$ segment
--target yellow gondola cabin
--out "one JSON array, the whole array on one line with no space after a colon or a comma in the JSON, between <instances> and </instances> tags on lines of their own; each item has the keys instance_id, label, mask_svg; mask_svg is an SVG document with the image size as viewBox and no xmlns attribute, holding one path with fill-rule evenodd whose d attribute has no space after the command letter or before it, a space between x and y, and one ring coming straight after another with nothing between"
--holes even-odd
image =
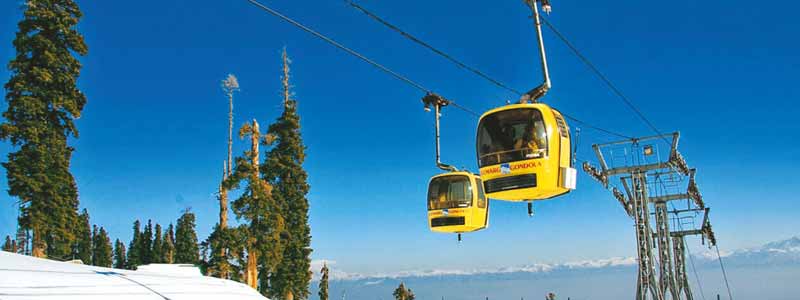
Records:
<instances>
[{"instance_id":1,"label":"yellow gondola cabin","mask_svg":"<svg viewBox=\"0 0 800 300\"><path fill-rule=\"evenodd\" d=\"M576 172L572 166L570 136L569 128L562 115L547 105L540 103L526 103L509 105L490 110L481 116L477 134L477 143L478 163L488 198L509 201L529 201L547 199L564 194L575 188Z\"/></svg>"},{"instance_id":2,"label":"yellow gondola cabin","mask_svg":"<svg viewBox=\"0 0 800 300\"><path fill-rule=\"evenodd\" d=\"M488 227L488 200L485 195L480 177L470 172L458 171L449 172L432 177L429 184L427 201L428 211L428 223L431 230L435 232L452 233L462 233L476 231Z\"/></svg>"}]
</instances>

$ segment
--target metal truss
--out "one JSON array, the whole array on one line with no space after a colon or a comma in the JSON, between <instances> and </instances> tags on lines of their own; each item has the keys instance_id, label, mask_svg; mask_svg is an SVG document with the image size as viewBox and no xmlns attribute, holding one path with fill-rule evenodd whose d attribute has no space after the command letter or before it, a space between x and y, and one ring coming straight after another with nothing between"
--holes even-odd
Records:
<instances>
[{"instance_id":1,"label":"metal truss","mask_svg":"<svg viewBox=\"0 0 800 300\"><path fill-rule=\"evenodd\" d=\"M670 299L693 299L686 270L686 250L684 237L688 235L700 235L704 243L709 240L709 246L715 245L716 241L708 217L709 209L705 204L695 180L696 169L690 168L678 150L679 132L668 135L643 137L603 144L596 144L592 146L599 161L599 168L587 163L582 164L584 171L608 189L613 178L618 178L625 192L615 187L610 188L614 197L621 205L628 216L634 220L637 245L638 269L636 300L661 300ZM690 213L695 215L703 213L703 220L698 229L694 225L687 229L683 229L683 221ZM672 139L667 153L658 153L658 142L668 138Z\"/></svg>"}]
</instances>

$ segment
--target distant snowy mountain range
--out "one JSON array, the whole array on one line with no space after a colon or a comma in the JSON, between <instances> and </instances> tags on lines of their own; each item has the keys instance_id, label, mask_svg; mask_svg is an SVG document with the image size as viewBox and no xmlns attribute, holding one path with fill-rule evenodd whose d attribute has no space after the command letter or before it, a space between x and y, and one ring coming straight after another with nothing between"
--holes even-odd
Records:
<instances>
[{"instance_id":1,"label":"distant snowy mountain range","mask_svg":"<svg viewBox=\"0 0 800 300\"><path fill-rule=\"evenodd\" d=\"M482 275L509 275L517 273L550 273L576 271L599 271L605 269L618 269L633 268L637 262L635 257L615 257L611 258L553 264L536 264L488 269L456 270L441 269L409 271L381 274L360 274L341 271L332 267L331 280L366 280L371 283L381 279L399 279L448 276L459 277ZM760 247L743 249L720 253L726 265L734 266L779 265L793 264L800 265L800 237L793 237L789 239L768 243ZM707 250L699 253L692 253L696 261L701 267L717 263L717 253L711 250ZM311 269L318 270L321 266L323 261L315 261ZM328 265L336 262L327 261Z\"/></svg>"},{"instance_id":2,"label":"distant snowy mountain range","mask_svg":"<svg viewBox=\"0 0 800 300\"><path fill-rule=\"evenodd\" d=\"M800 237L794 237L789 239L772 242L756 248L740 249L728 252L720 253L725 263L729 265L747 266L752 265L777 265L800 264ZM706 251L699 253L695 256L706 263L716 263L717 259L717 253L713 251Z\"/></svg>"},{"instance_id":3,"label":"distant snowy mountain range","mask_svg":"<svg viewBox=\"0 0 800 300\"><path fill-rule=\"evenodd\" d=\"M635 292L636 272L636 257L619 257L606 259L551 264L537 264L489 269L463 270L424 270L399 272L388 274L359 274L340 271L335 262L329 261L332 279L329 292L333 299L363 300L390 299L392 290L401 282L412 288L418 299L542 299L547 292L554 292L562 299L619 299L632 298ZM794 284L800 275L800 236L784 240L768 243L758 247L721 253L735 296L740 299L796 300L800 290L800 285ZM691 285L696 299L700 299L703 293L711 300L718 294L725 294L726 289L719 266L716 250L694 251L693 259L696 268L690 268ZM312 300L316 300L317 285L312 283ZM323 262L317 260L311 268L318 271ZM699 282L703 284L702 288L696 286Z\"/></svg>"}]
</instances>

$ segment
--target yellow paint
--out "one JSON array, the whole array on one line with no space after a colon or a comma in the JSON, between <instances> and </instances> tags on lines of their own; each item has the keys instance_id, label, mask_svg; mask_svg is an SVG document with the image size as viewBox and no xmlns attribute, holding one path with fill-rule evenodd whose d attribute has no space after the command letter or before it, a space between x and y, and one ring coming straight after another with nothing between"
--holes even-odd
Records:
<instances>
[{"instance_id":1,"label":"yellow paint","mask_svg":"<svg viewBox=\"0 0 800 300\"><path fill-rule=\"evenodd\" d=\"M481 120L488 116L498 112L517 109L536 109L541 112L547 135L549 149L546 155L539 158L507 162L510 172L503 174L501 170L501 164L488 165L480 168L480 176L486 182L495 179L528 174L536 174L537 187L521 188L490 193L486 192L488 198L507 201L528 201L549 199L566 193L571 190L562 186L564 168L571 168L571 151L569 127L559 112L542 103L533 104L514 104L501 107L488 111L481 116ZM563 129L559 129L557 118L563 121ZM563 136L560 130L564 130Z\"/></svg>"},{"instance_id":2,"label":"yellow paint","mask_svg":"<svg viewBox=\"0 0 800 300\"><path fill-rule=\"evenodd\" d=\"M488 199L483 192L483 187L480 177L469 172L459 171L461 172L450 172L437 175L431 178L432 181L437 178L451 176L460 176L468 179L471 191L471 199L469 199L469 207L462 207L446 209L447 213L445 215L445 209L428 209L428 225L432 232L453 233L461 233L477 231L488 227L488 214L489 206ZM457 218L463 216L465 221L463 225L454 225L433 227L431 222L437 218ZM426 202L428 202L431 193L430 190L426 196Z\"/></svg>"}]
</instances>

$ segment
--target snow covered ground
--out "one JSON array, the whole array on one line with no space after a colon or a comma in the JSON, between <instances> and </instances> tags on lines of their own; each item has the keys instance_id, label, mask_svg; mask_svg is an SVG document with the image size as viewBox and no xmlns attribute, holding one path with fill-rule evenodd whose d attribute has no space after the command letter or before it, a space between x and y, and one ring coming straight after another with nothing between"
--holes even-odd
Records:
<instances>
[{"instance_id":1,"label":"snow covered ground","mask_svg":"<svg viewBox=\"0 0 800 300\"><path fill-rule=\"evenodd\" d=\"M184 265L150 265L136 271L114 269L47 260L0 251L0 299L5 300L32 299L154 299L158 300L169 299L173 300L186 299L267 299L248 286L237 282L202 276L196 268Z\"/></svg>"}]
</instances>

